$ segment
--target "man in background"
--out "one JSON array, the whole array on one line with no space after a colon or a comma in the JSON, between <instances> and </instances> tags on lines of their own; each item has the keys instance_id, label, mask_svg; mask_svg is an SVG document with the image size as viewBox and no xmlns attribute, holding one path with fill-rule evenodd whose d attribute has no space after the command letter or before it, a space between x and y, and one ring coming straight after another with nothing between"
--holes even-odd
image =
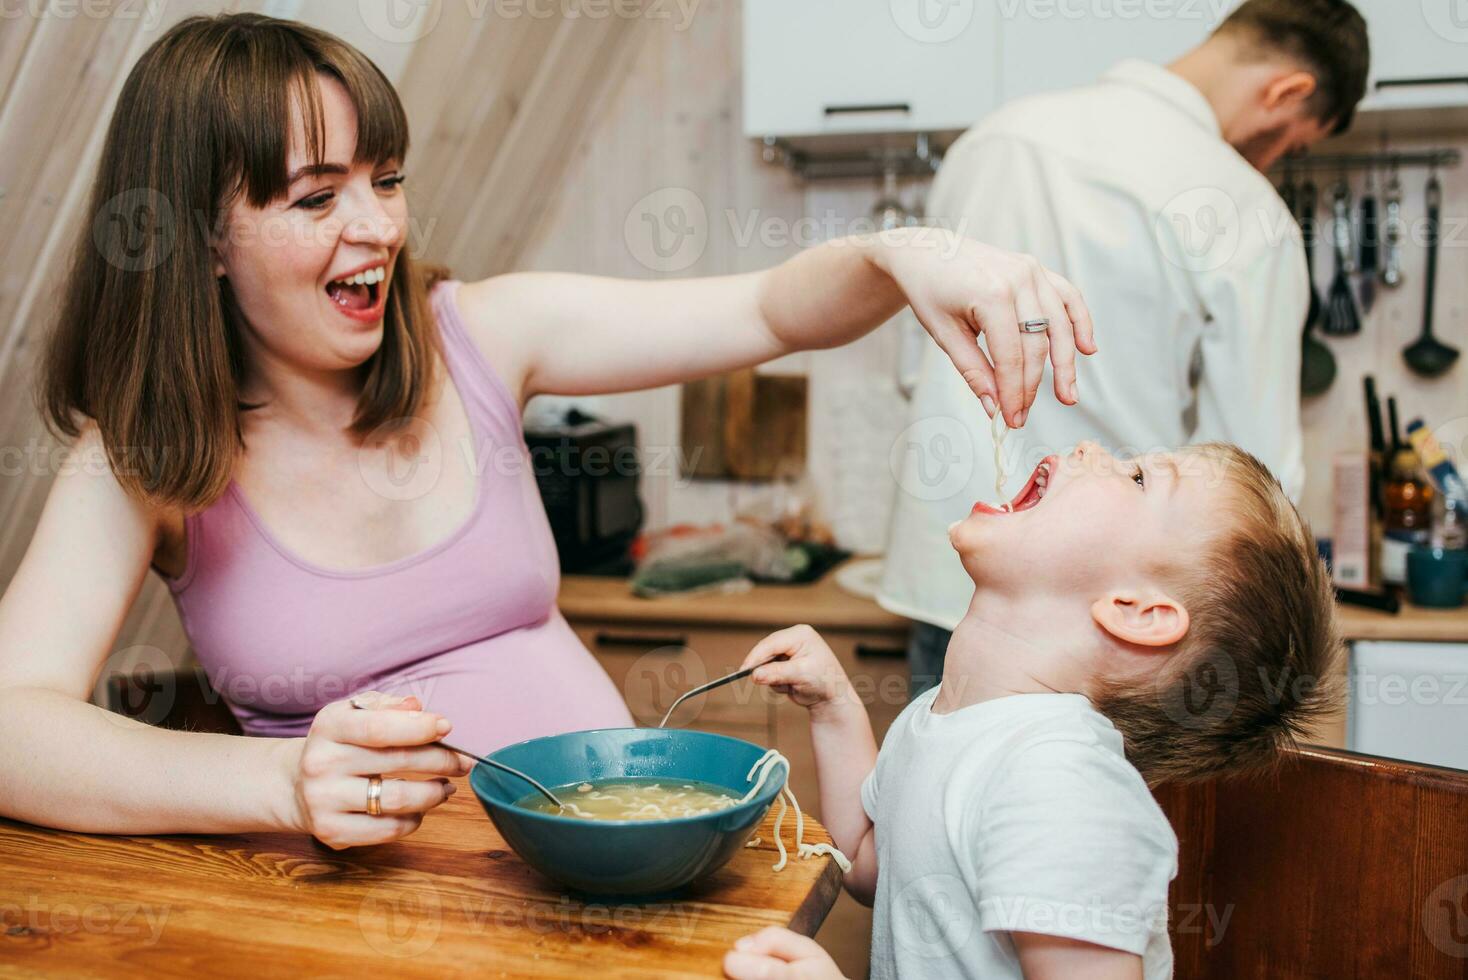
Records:
<instances>
[{"instance_id":1,"label":"man in background","mask_svg":"<svg viewBox=\"0 0 1468 980\"><path fill-rule=\"evenodd\" d=\"M1307 272L1296 226L1265 172L1281 158L1346 129L1365 90L1370 52L1364 20L1346 0L1245 0L1203 43L1166 67L1133 60L1118 63L1091 86L1011 101L961 137L948 151L931 192L927 211L935 222L994 245L1031 254L1084 290L1103 353L1079 366L1081 399L1074 408L1044 397L1027 408L1005 451L1025 477L1042 456L1093 438L1117 454L1139 454L1212 439L1234 443L1262 459L1297 502L1304 479L1299 394L1301 335L1308 304ZM950 631L966 611L973 585L947 541L947 527L967 515L974 501L993 497L994 465L987 441L989 421L965 384L932 349L927 353L910 408L919 451L904 454L879 603L916 621L909 650L913 697L939 681ZM957 420L975 437L967 485L939 501L909 491L931 480L933 460L921 438L934 420Z\"/></svg>"}]
</instances>

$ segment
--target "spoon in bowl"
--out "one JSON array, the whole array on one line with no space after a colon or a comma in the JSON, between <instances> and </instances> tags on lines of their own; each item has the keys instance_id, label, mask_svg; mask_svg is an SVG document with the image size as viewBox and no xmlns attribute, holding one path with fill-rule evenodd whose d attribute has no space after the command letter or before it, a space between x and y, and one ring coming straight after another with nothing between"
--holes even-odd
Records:
<instances>
[{"instance_id":1,"label":"spoon in bowl","mask_svg":"<svg viewBox=\"0 0 1468 980\"><path fill-rule=\"evenodd\" d=\"M524 781L558 807L564 809L565 805L546 787L528 775L510 766L454 746L441 740L430 743L460 755L468 757L490 767L498 769ZM353 708L366 710L367 706L354 697L349 702Z\"/></svg>"}]
</instances>

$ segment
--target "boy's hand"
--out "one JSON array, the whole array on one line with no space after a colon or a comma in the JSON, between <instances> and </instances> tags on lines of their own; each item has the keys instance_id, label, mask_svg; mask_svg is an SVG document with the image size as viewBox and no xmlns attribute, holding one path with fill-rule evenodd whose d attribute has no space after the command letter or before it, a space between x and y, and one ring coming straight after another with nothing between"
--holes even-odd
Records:
<instances>
[{"instance_id":1,"label":"boy's hand","mask_svg":"<svg viewBox=\"0 0 1468 980\"><path fill-rule=\"evenodd\" d=\"M725 955L723 966L726 976L735 980L834 980L846 980L836 964L820 945L810 938L787 929L773 926L737 940L734 948Z\"/></svg>"},{"instance_id":2,"label":"boy's hand","mask_svg":"<svg viewBox=\"0 0 1468 980\"><path fill-rule=\"evenodd\" d=\"M798 625L769 634L754 647L741 665L741 669L763 663L751 676L755 683L768 686L816 714L852 702L859 703L842 666L824 640L809 625Z\"/></svg>"}]
</instances>

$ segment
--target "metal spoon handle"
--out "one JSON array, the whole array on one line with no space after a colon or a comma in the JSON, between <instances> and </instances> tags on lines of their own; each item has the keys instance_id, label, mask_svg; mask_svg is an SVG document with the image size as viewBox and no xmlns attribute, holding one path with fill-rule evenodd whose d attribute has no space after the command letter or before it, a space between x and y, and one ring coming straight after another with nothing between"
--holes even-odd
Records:
<instances>
[{"instance_id":1,"label":"metal spoon handle","mask_svg":"<svg viewBox=\"0 0 1468 980\"><path fill-rule=\"evenodd\" d=\"M683 701L748 676L760 667L775 660L783 659L784 653L754 666L742 669L711 681L687 691L676 699L663 717L658 727L663 729L670 718Z\"/></svg>"},{"instance_id":2,"label":"metal spoon handle","mask_svg":"<svg viewBox=\"0 0 1468 980\"><path fill-rule=\"evenodd\" d=\"M476 754L439 740L435 744L458 754L472 758L478 762L512 775L531 785L535 789L558 807L565 805L548 789L533 778L514 768L494 760Z\"/></svg>"},{"instance_id":3,"label":"metal spoon handle","mask_svg":"<svg viewBox=\"0 0 1468 980\"><path fill-rule=\"evenodd\" d=\"M469 757L483 764L500 770L516 777L529 784L558 807L564 807L563 803L549 790L540 783L522 772L512 767L451 745L442 741L431 743L461 755ZM367 710L367 706L360 702L357 697L353 697L348 700L354 709Z\"/></svg>"}]
</instances>

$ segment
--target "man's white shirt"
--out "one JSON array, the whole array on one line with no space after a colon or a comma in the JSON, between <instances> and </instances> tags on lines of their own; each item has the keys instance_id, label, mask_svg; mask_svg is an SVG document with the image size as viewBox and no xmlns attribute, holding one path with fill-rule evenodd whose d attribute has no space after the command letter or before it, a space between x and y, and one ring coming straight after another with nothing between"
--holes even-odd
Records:
<instances>
[{"instance_id":1,"label":"man's white shirt","mask_svg":"<svg viewBox=\"0 0 1468 980\"><path fill-rule=\"evenodd\" d=\"M1049 368L1024 427L1009 437L1005 449L1017 485L1044 456L1092 438L1113 452L1147 453L1210 440L1232 442L1261 458L1297 501L1304 479L1299 394L1301 331L1308 302L1306 269L1297 226L1270 182L1224 141L1211 106L1195 87L1163 66L1125 60L1088 87L1016 100L998 110L952 145L935 180L926 210L934 222L991 245L1031 254L1081 288L1094 319L1099 354L1078 359L1080 405L1068 408L1055 401ZM995 475L988 417L937 345L928 345L910 408L909 424L893 455L899 481L879 602L899 614L951 630L965 612L974 587L948 542L947 527L967 515L975 499L993 500Z\"/></svg>"}]
</instances>

